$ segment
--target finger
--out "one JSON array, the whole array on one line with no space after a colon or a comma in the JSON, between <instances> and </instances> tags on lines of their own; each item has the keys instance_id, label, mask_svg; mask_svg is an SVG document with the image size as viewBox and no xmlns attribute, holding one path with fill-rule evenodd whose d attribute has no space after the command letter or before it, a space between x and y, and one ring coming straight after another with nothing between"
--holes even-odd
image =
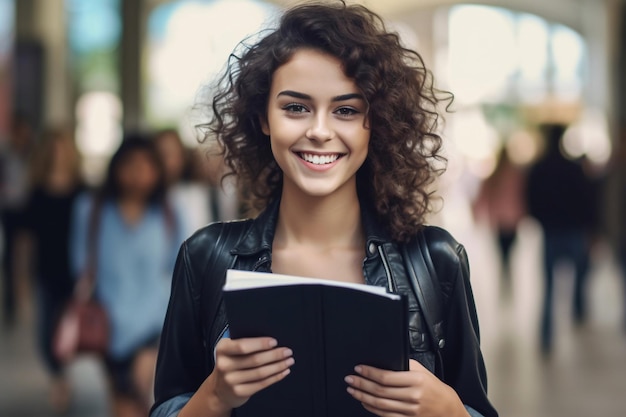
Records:
<instances>
[{"instance_id":1,"label":"finger","mask_svg":"<svg viewBox=\"0 0 626 417\"><path fill-rule=\"evenodd\" d=\"M415 412L418 406L417 404L410 403L389 398L379 397L363 391L348 386L347 390L349 394L363 405L367 409L380 416L411 415Z\"/></svg>"},{"instance_id":2,"label":"finger","mask_svg":"<svg viewBox=\"0 0 626 417\"><path fill-rule=\"evenodd\" d=\"M241 355L233 356L223 355L216 358L216 366L222 371L228 371L250 369L258 368L259 367L284 360L293 356L291 349L285 348L276 348L271 350L258 352L248 355Z\"/></svg>"},{"instance_id":3,"label":"finger","mask_svg":"<svg viewBox=\"0 0 626 417\"><path fill-rule=\"evenodd\" d=\"M417 394L420 391L415 387L391 387L382 385L374 381L357 376L349 376L344 379L351 387L359 391L362 391L375 397L384 398L405 402L414 401L417 399Z\"/></svg>"},{"instance_id":4,"label":"finger","mask_svg":"<svg viewBox=\"0 0 626 417\"><path fill-rule=\"evenodd\" d=\"M286 369L281 372L270 376L261 380L255 381L253 382L236 385L233 389L234 394L242 398L249 397L253 395L261 390L278 382L282 380L290 374L290 369Z\"/></svg>"},{"instance_id":5,"label":"finger","mask_svg":"<svg viewBox=\"0 0 626 417\"><path fill-rule=\"evenodd\" d=\"M407 372L391 371L363 365L359 365L355 367L356 373L366 379L376 382L381 385L388 387L408 387L416 382L413 382L411 372Z\"/></svg>"},{"instance_id":6,"label":"finger","mask_svg":"<svg viewBox=\"0 0 626 417\"><path fill-rule=\"evenodd\" d=\"M237 339L223 338L216 344L216 353L222 353L229 356L242 355L248 355L256 352L263 351L275 348L277 345L276 339L265 337L261 337L257 338L247 338Z\"/></svg>"},{"instance_id":7,"label":"finger","mask_svg":"<svg viewBox=\"0 0 626 417\"><path fill-rule=\"evenodd\" d=\"M247 369L242 369L227 373L224 377L225 381L231 385L249 384L262 381L282 373L290 368L295 363L294 359L291 357L286 359L268 364L259 367Z\"/></svg>"}]
</instances>

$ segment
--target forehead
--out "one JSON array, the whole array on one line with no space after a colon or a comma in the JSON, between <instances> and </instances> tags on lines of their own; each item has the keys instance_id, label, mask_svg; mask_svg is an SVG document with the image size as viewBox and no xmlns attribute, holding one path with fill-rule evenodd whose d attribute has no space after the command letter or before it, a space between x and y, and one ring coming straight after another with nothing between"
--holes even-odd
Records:
<instances>
[{"instance_id":1,"label":"forehead","mask_svg":"<svg viewBox=\"0 0 626 417\"><path fill-rule=\"evenodd\" d=\"M334 56L312 49L300 49L284 64L277 68L273 75L271 93L274 98L278 92L285 90L293 90L314 96L333 95L360 92L354 80L345 75L341 61Z\"/></svg>"},{"instance_id":2,"label":"forehead","mask_svg":"<svg viewBox=\"0 0 626 417\"><path fill-rule=\"evenodd\" d=\"M134 149L129 149L121 156L120 160L120 164L124 164L135 163L138 161L147 161L152 162L153 158L152 154L148 149L144 148L132 148Z\"/></svg>"}]
</instances>

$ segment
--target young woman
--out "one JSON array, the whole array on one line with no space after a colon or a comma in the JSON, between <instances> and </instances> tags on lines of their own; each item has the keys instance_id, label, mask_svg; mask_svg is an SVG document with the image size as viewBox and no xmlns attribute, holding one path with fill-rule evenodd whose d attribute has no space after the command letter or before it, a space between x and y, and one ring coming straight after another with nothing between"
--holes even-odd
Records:
<instances>
[{"instance_id":1,"label":"young woman","mask_svg":"<svg viewBox=\"0 0 626 417\"><path fill-rule=\"evenodd\" d=\"M81 278L77 285L78 294L89 291L90 279L95 281L95 295L106 307L111 325L111 339L105 361L106 369L111 385L115 417L137 417L146 415L152 396L153 377L158 341L161 331L170 285L170 278L178 245L183 239L179 234L179 214L166 201L163 167L152 141L139 135L126 137L111 159L104 184L93 197L88 195L81 196L76 202L73 221L71 261L75 274ZM84 275L92 269L92 274Z\"/></svg>"},{"instance_id":2,"label":"young woman","mask_svg":"<svg viewBox=\"0 0 626 417\"><path fill-rule=\"evenodd\" d=\"M464 249L441 229L423 227L431 196L428 187L436 177L441 139L436 133L438 99L419 54L401 47L397 35L387 32L381 19L362 6L304 4L286 11L277 29L231 61L222 87L213 100L214 117L208 125L223 146L227 163L262 212L256 219L238 224L245 231L239 241L231 243L237 224L213 224L186 240L179 253L159 355L152 417L230 416L254 394L287 377L298 354L269 337L230 340L222 300L223 270L216 266L226 264L233 268L314 277L384 286L391 280L397 288L409 288L400 246L424 232L445 297L446 348L441 349L444 380L435 376L434 344L418 340L415 328L410 330L411 350L410 370L398 373L362 365L346 378L346 390L370 412L379 416L497 416L486 395L486 375L478 340L478 325ZM420 312L410 308L410 323L423 328ZM406 291L410 304L416 305L415 296Z\"/></svg>"},{"instance_id":3,"label":"young woman","mask_svg":"<svg viewBox=\"0 0 626 417\"><path fill-rule=\"evenodd\" d=\"M39 312L38 340L41 353L52 380L50 398L51 404L57 413L67 411L70 400L70 388L64 373L64 366L53 354L52 344L55 326L63 308L72 295L74 282L69 263L69 232L72 208L76 198L83 189L80 168L80 158L72 133L63 129L50 129L43 136L32 156L31 171L31 189L26 210L25 223L32 241L33 257L35 261L34 273L37 293L37 305Z\"/></svg>"}]
</instances>

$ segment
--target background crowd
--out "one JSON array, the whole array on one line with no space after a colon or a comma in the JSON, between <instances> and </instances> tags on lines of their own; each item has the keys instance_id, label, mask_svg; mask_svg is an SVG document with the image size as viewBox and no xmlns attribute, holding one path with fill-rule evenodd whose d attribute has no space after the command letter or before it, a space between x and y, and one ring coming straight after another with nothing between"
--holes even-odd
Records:
<instances>
[{"instance_id":1,"label":"background crowd","mask_svg":"<svg viewBox=\"0 0 626 417\"><path fill-rule=\"evenodd\" d=\"M94 294L105 307L111 326L109 350L103 358L115 412L119 416L145 415L152 399L152 381L159 337L166 309L175 256L182 241L199 228L213 221L235 219L241 216L237 195L219 186L223 169L220 156L185 147L175 129L126 134L110 160L102 183L94 186L87 185L81 173L81 159L70 128L51 128L37 135L22 116L16 116L9 146L1 154L2 170L4 248L3 261L3 321L7 330L20 324L20 305L32 297L37 310L37 339L38 349L51 380L50 401L52 408L60 412L68 411L72 389L64 371L65 364L53 350L55 330L64 307L88 279L93 279ZM29 279L28 294L19 294L24 280Z\"/></svg>"}]
</instances>

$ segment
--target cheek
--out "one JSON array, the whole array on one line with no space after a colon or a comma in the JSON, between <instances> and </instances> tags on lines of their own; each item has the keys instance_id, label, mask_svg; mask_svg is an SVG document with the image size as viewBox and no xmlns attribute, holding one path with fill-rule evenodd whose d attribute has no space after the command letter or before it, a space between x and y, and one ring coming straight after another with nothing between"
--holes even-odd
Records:
<instances>
[{"instance_id":1,"label":"cheek","mask_svg":"<svg viewBox=\"0 0 626 417\"><path fill-rule=\"evenodd\" d=\"M352 142L352 151L356 154L362 156L364 160L369 153L370 131L368 130L364 130L362 129L356 130L352 133L354 139Z\"/></svg>"},{"instance_id":2,"label":"cheek","mask_svg":"<svg viewBox=\"0 0 626 417\"><path fill-rule=\"evenodd\" d=\"M296 140L293 139L298 137L293 127L285 123L271 125L271 135L266 139L268 140L273 154L275 158L280 154L289 150Z\"/></svg>"},{"instance_id":3,"label":"cheek","mask_svg":"<svg viewBox=\"0 0 626 417\"><path fill-rule=\"evenodd\" d=\"M270 150L273 158L278 164L282 169L282 161L284 158L283 154L286 152L286 144L282 141L281 141L279 136L272 134L269 139L270 146Z\"/></svg>"}]
</instances>

